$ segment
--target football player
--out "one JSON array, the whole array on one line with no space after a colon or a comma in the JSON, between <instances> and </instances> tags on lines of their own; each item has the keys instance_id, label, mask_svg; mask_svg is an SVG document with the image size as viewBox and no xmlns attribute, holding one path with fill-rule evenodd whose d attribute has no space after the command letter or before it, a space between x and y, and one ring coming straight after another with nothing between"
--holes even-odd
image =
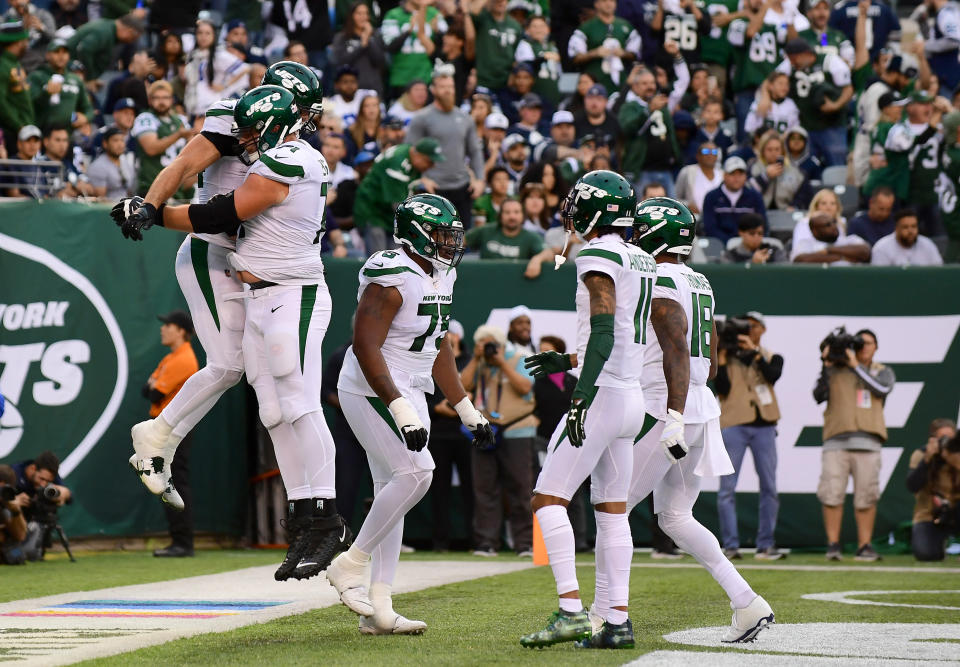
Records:
<instances>
[{"instance_id":1,"label":"football player","mask_svg":"<svg viewBox=\"0 0 960 667\"><path fill-rule=\"evenodd\" d=\"M646 326L657 269L651 256L624 241L623 230L632 227L636 203L633 187L622 177L610 171L597 170L580 177L565 200L561 211L568 234L576 231L587 241L576 258L577 353L575 358L548 351L528 358L525 365L536 375L565 371L579 365L579 377L568 413L553 434L531 504L543 533L559 596L559 610L552 615L545 629L520 638L522 647L540 647L579 639L585 648L625 648L634 646L632 626L627 613L630 564L634 548L626 511L632 464L632 441L642 425L644 404L640 381L646 344ZM591 501L594 506L597 529L597 568L607 576L610 603L602 629L594 635L580 599L574 560L574 536L566 509L572 496L587 476L591 476Z\"/></svg>"},{"instance_id":2,"label":"football player","mask_svg":"<svg viewBox=\"0 0 960 667\"><path fill-rule=\"evenodd\" d=\"M684 264L694 242L695 218L683 204L663 196L642 201L637 208L633 241L657 260L657 275L646 336L649 347L645 358L642 383L646 414L634 447L633 476L628 503L630 510L653 492L655 512L662 530L709 571L731 599L733 621L722 642L749 642L775 618L769 604L753 590L724 555L715 536L693 517L692 510L700 491L703 476L717 476L734 472L720 434L720 406L706 383L715 376L717 368L714 323L715 299L708 279ZM597 574L597 593L591 615L596 628L609 603L608 584Z\"/></svg>"},{"instance_id":3,"label":"football player","mask_svg":"<svg viewBox=\"0 0 960 667\"><path fill-rule=\"evenodd\" d=\"M246 93L237 103L233 113L242 159L252 165L237 191L212 197L203 205L159 206L155 218L157 224L182 231L236 234L236 252L228 254L229 265L247 289L227 298L242 297L247 301L242 337L244 369L257 394L261 421L269 430L282 422L291 426L294 436L291 449L274 444L284 483L292 497L306 497L293 503L296 508L303 506L307 526L285 560L284 567L292 563L292 577L307 578L325 569L337 551L349 546L349 531L336 511L334 483L334 444L322 413L320 397L321 347L332 309L317 245L323 233L324 206L329 170L321 154L297 136L303 120L292 93L278 86L261 86ZM147 434L156 438L155 425L148 425ZM159 450L162 440L147 443Z\"/></svg>"},{"instance_id":4,"label":"football player","mask_svg":"<svg viewBox=\"0 0 960 667\"><path fill-rule=\"evenodd\" d=\"M207 365L184 384L177 396L156 419L138 424L131 430L135 452L130 461L146 487L176 509L184 508L170 476L170 464L181 439L203 418L225 391L238 382L243 373L241 342L245 318L243 301L226 299L225 295L241 292L244 286L227 260L236 247L235 237L224 234L188 234L176 256L175 271L207 359ZM199 201L201 205L217 194L228 194L240 187L250 167L250 159L244 157L233 130L236 99L217 101L206 113L201 133L160 173L141 202L138 198L121 200L111 213L126 235L136 240L156 221L158 207L175 193L180 184L200 174ZM286 453L277 457L289 501L287 523L291 545L275 579L284 580L296 575L302 549L298 539L310 523L313 511L311 490L301 481L306 464L291 426L281 421L267 429L275 448ZM320 82L312 70L297 63L284 61L273 64L263 76L263 84L281 86L294 94L304 127L300 134L316 131L315 120L323 110Z\"/></svg>"},{"instance_id":5,"label":"football player","mask_svg":"<svg viewBox=\"0 0 960 667\"><path fill-rule=\"evenodd\" d=\"M346 352L337 390L342 410L367 455L374 483L374 501L353 545L331 563L326 575L346 606L360 615L359 630L366 634L419 634L427 630L425 622L406 619L392 611L391 590L400 553L404 515L424 496L430 487L434 462L427 446L430 422L425 394L433 391L434 380L480 446L491 446L494 437L486 419L474 406L463 389L446 334L450 319L456 266L464 252L464 231L457 210L447 198L431 194L418 194L401 203L395 214L395 237L401 248L374 253L361 269L353 344Z\"/></svg>"}]
</instances>

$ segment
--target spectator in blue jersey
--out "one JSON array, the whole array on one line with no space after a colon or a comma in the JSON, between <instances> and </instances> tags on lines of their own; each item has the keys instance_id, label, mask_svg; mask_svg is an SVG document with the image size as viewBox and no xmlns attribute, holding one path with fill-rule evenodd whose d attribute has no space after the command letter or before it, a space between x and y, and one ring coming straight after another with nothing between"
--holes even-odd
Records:
<instances>
[{"instance_id":1,"label":"spectator in blue jersey","mask_svg":"<svg viewBox=\"0 0 960 667\"><path fill-rule=\"evenodd\" d=\"M929 38L923 43L927 60L933 73L937 75L940 85L940 94L949 97L960 82L960 64L957 59L960 54L960 6L947 0L927 0L924 4L930 31Z\"/></svg>"},{"instance_id":2,"label":"spectator in blue jersey","mask_svg":"<svg viewBox=\"0 0 960 667\"><path fill-rule=\"evenodd\" d=\"M702 216L706 235L725 242L738 235L738 220L744 213L755 213L767 218L762 193L746 185L747 175L747 165L740 157L729 157L724 164L723 185L707 193L704 199ZM764 229L765 233L769 226L765 223Z\"/></svg>"},{"instance_id":3,"label":"spectator in blue jersey","mask_svg":"<svg viewBox=\"0 0 960 667\"><path fill-rule=\"evenodd\" d=\"M890 33L901 31L899 19L891 8L879 0L871 0L867 15L869 23L867 44L871 61L875 60L881 49L887 46ZM835 6L831 13L828 26L844 33L851 42L855 43L855 33L858 14L858 8L859 0L847 0Z\"/></svg>"},{"instance_id":4,"label":"spectator in blue jersey","mask_svg":"<svg viewBox=\"0 0 960 667\"><path fill-rule=\"evenodd\" d=\"M880 186L872 191L869 201L868 210L853 217L848 225L847 233L858 236L864 240L872 246L881 238L894 232L895 224L893 213L895 201L895 195L892 189L886 186Z\"/></svg>"}]
</instances>

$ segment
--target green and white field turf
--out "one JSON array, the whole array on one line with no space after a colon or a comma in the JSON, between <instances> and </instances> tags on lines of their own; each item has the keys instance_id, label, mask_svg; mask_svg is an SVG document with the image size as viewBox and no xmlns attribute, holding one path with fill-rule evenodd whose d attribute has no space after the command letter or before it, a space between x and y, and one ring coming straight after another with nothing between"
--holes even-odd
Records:
<instances>
[{"instance_id":1,"label":"green and white field turf","mask_svg":"<svg viewBox=\"0 0 960 667\"><path fill-rule=\"evenodd\" d=\"M720 646L719 631L712 647L667 641L663 635L684 630L728 625L731 613L725 595L708 574L690 558L664 564L637 553L632 570L630 608L637 644L634 650L585 652L568 643L543 650L522 649L517 642L521 634L541 629L557 603L550 568L541 567L398 595L394 599L394 608L407 617L425 620L430 627L424 636L369 637L358 634L356 616L340 605L220 633L202 634L82 664L101 665L498 665L625 664L653 651L688 651L687 659L676 664L712 664L710 655L697 659L696 652L746 650ZM796 624L904 623L950 629L940 640L949 661L960 660L960 565L955 556L936 564L919 564L910 556L888 556L878 564L854 563L851 557L829 568L820 554L795 554L782 561L765 564L747 557L737 564L753 588L772 604L778 625L763 632L749 650L753 654L774 643L778 630ZM278 552L238 551L200 551L196 558L170 561L152 558L148 553L109 553L81 555L75 565L57 555L23 568L0 568L0 602L221 572L279 562ZM891 603L899 606L856 605L802 598L805 594L847 591L915 591L907 593L858 595L855 599ZM593 597L593 556L579 555L578 575L586 603ZM477 560L470 555L417 553L403 557L407 560L458 560L466 565ZM840 655L859 656L858 642L869 642L861 632L848 632ZM804 652L807 656L831 655L814 641ZM289 586L326 585L321 578ZM905 664L876 657L872 664Z\"/></svg>"}]
</instances>

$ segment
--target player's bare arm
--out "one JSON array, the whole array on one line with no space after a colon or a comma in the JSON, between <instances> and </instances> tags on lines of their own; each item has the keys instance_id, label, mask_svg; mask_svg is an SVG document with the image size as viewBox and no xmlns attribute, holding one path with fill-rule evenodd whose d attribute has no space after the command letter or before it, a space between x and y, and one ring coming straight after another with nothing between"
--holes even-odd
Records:
<instances>
[{"instance_id":1,"label":"player's bare arm","mask_svg":"<svg viewBox=\"0 0 960 667\"><path fill-rule=\"evenodd\" d=\"M186 182L191 182L194 177L220 159L221 155L216 146L207 138L201 134L193 137L186 146L169 165L162 169L150 187L144 199L144 203L149 203L156 207L165 202Z\"/></svg>"},{"instance_id":2,"label":"player's bare arm","mask_svg":"<svg viewBox=\"0 0 960 667\"><path fill-rule=\"evenodd\" d=\"M435 360L432 371L433 378L451 406L455 405L468 396L461 382L460 375L456 368L455 358L449 341L444 337Z\"/></svg>"},{"instance_id":3,"label":"player's bare arm","mask_svg":"<svg viewBox=\"0 0 960 667\"><path fill-rule=\"evenodd\" d=\"M609 275L598 272L588 272L583 279L584 284L588 291L590 303L590 317L597 315L614 315L616 306L616 292L613 279Z\"/></svg>"},{"instance_id":4,"label":"player's bare arm","mask_svg":"<svg viewBox=\"0 0 960 667\"><path fill-rule=\"evenodd\" d=\"M192 233L233 233L241 221L250 219L272 206L282 203L289 193L289 185L251 173L239 189L228 195L219 195L210 199L208 203L176 206L163 206L159 212L163 226L174 230Z\"/></svg>"},{"instance_id":5,"label":"player's bare arm","mask_svg":"<svg viewBox=\"0 0 960 667\"><path fill-rule=\"evenodd\" d=\"M686 314L680 304L672 299L654 298L651 307L651 321L663 353L663 369L668 389L667 408L683 413L690 379L690 353L686 342L687 324Z\"/></svg>"},{"instance_id":6,"label":"player's bare arm","mask_svg":"<svg viewBox=\"0 0 960 667\"><path fill-rule=\"evenodd\" d=\"M370 387L385 404L389 405L402 396L394 382L380 350L387 336L391 324L403 302L400 291L394 287L385 287L375 284L369 284L364 291L357 307L353 341L353 349L365 378Z\"/></svg>"}]
</instances>

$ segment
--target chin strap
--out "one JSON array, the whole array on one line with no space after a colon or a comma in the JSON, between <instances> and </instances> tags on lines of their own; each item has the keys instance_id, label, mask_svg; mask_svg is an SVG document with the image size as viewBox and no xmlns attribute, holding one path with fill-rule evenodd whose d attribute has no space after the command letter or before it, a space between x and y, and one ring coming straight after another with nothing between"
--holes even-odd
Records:
<instances>
[{"instance_id":1,"label":"chin strap","mask_svg":"<svg viewBox=\"0 0 960 667\"><path fill-rule=\"evenodd\" d=\"M568 260L565 256L569 245L572 234L572 230L566 230L565 241L562 251L559 255L555 255L554 259L555 265L555 270L557 270Z\"/></svg>"}]
</instances>

